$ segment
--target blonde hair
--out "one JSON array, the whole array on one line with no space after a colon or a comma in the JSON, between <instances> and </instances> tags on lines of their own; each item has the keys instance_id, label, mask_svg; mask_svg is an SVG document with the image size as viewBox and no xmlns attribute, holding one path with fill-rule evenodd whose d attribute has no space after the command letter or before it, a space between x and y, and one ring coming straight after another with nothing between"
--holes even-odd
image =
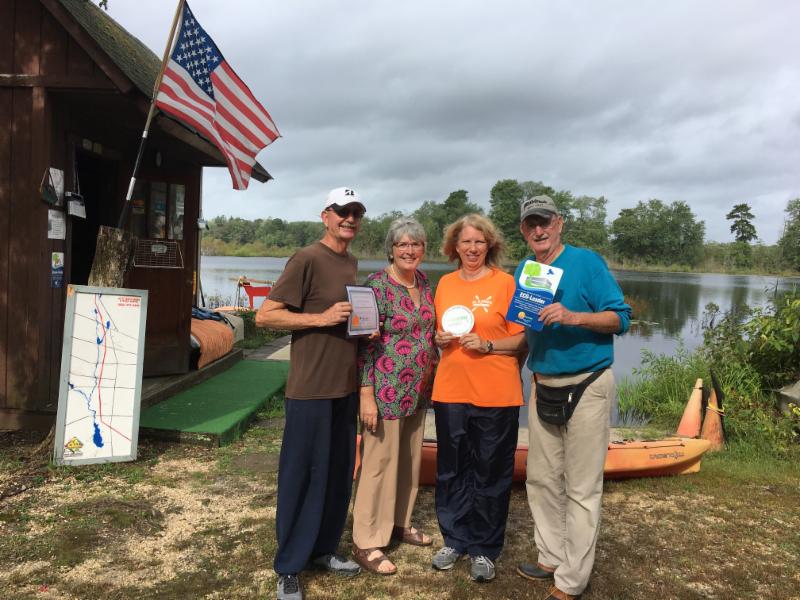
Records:
<instances>
[{"instance_id":1,"label":"blonde hair","mask_svg":"<svg viewBox=\"0 0 800 600\"><path fill-rule=\"evenodd\" d=\"M462 231L467 226L472 227L481 232L485 238L488 246L487 254L485 259L487 266L499 266L505 247L503 236L490 219L480 214L474 213L463 216L448 226L445 231L441 249L441 253L448 258L450 262L454 261L461 267L461 261L457 251L457 244Z\"/></svg>"}]
</instances>

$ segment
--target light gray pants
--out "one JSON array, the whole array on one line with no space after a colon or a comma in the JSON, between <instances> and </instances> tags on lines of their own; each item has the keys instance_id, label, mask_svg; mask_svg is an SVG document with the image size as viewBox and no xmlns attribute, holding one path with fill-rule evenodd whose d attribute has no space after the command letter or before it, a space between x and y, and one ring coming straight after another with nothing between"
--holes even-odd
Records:
<instances>
[{"instance_id":1,"label":"light gray pants","mask_svg":"<svg viewBox=\"0 0 800 600\"><path fill-rule=\"evenodd\" d=\"M535 386L533 382L529 407L529 448L527 464L527 495L534 522L535 542L539 553L538 562L547 567L555 568L555 583L560 590L572 595L581 594L588 583L592 571L600 522L604 464L607 453L610 429L609 420L611 402L615 393L615 383L611 369L607 369L584 393L567 427L543 423L537 416ZM555 387L580 383L588 374L566 376L537 376L541 383Z\"/></svg>"}]
</instances>

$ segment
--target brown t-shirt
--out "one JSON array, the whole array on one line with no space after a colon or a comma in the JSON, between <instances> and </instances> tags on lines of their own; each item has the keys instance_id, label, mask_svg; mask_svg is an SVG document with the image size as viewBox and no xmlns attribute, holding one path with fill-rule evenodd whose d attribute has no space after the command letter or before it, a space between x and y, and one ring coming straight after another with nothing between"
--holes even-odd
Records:
<instances>
[{"instance_id":1,"label":"brown t-shirt","mask_svg":"<svg viewBox=\"0 0 800 600\"><path fill-rule=\"evenodd\" d=\"M316 328L293 331L290 355L290 366L285 395L289 398L295 399L340 398L357 390L357 371L356 367L357 339L347 339L346 334L346 322L337 326ZM322 313L336 302L347 301L346 284L355 284L357 272L357 259L349 253L338 254L322 243L318 242L300 250L289 259L283 272L269 294L270 300L283 303L293 312L312 313Z\"/></svg>"}]
</instances>

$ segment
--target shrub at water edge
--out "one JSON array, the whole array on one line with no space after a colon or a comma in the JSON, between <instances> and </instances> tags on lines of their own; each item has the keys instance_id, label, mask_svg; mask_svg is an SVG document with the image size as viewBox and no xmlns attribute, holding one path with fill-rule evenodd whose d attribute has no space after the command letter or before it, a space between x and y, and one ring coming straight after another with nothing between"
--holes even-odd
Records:
<instances>
[{"instance_id":1,"label":"shrub at water edge","mask_svg":"<svg viewBox=\"0 0 800 600\"><path fill-rule=\"evenodd\" d=\"M774 391L780 386L800 378L800 294L791 293L774 300L770 307L722 314L715 305L707 306L704 321L704 346L692 353L681 347L673 356L643 351L642 367L636 370L632 379L624 380L619 384L619 412L625 422L648 420L655 425L669 429L677 425L694 382L699 377L709 384L711 367L717 376L725 396L725 422L729 439L736 450L749 454L784 456L790 451L798 451L797 441L800 430L800 411L794 410L787 414L780 413Z\"/></svg>"}]
</instances>

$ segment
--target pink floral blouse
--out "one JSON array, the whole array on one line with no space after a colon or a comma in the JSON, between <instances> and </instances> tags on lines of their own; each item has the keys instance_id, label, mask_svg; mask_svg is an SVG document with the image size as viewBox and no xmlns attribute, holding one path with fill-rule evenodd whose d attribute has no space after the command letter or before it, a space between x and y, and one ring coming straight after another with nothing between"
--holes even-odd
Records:
<instances>
[{"instance_id":1,"label":"pink floral blouse","mask_svg":"<svg viewBox=\"0 0 800 600\"><path fill-rule=\"evenodd\" d=\"M413 415L420 408L426 408L430 402L434 370L438 357L433 341L436 323L432 293L426 275L417 269L416 273L420 294L420 306L416 307L407 289L383 271L372 273L364 284L373 288L376 297L382 324L380 337L374 340L361 342L359 349L359 371L362 386L373 385L379 412L383 419L392 420Z\"/></svg>"}]
</instances>

